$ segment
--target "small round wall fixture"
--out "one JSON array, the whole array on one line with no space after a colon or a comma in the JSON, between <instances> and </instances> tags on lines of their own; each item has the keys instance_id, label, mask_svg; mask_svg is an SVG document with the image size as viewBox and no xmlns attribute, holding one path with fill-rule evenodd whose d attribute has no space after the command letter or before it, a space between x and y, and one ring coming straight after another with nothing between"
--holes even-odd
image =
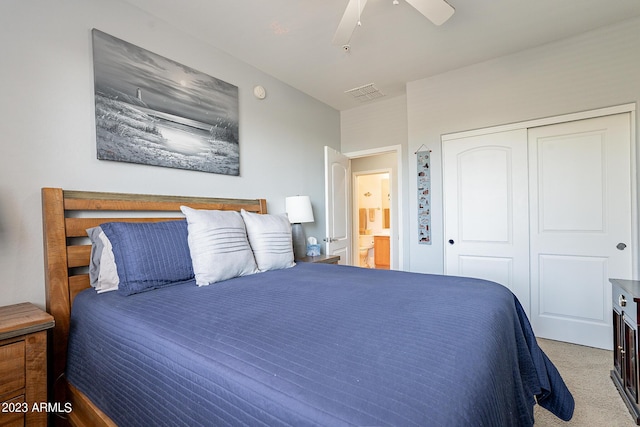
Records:
<instances>
[{"instance_id":1,"label":"small round wall fixture","mask_svg":"<svg viewBox=\"0 0 640 427\"><path fill-rule=\"evenodd\" d=\"M253 90L254 95L256 98L261 100L265 98L266 96L266 91L264 87L260 85L256 85Z\"/></svg>"}]
</instances>

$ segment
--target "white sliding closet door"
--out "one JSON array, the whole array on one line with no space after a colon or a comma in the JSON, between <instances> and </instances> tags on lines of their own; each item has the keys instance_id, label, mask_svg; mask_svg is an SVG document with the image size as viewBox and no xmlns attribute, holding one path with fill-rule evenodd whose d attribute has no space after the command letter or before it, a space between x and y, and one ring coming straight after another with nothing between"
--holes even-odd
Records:
<instances>
[{"instance_id":1,"label":"white sliding closet door","mask_svg":"<svg viewBox=\"0 0 640 427\"><path fill-rule=\"evenodd\" d=\"M487 279L504 285L516 295L528 313L529 305L528 200L527 148L527 129L521 129L443 141L443 173L445 220L445 274Z\"/></svg>"},{"instance_id":2,"label":"white sliding closet door","mask_svg":"<svg viewBox=\"0 0 640 427\"><path fill-rule=\"evenodd\" d=\"M632 113L618 111L598 117L582 115L544 120L442 136L445 233L445 274L477 277L498 282L512 290L527 311L537 336L601 348L610 349L612 344L611 286L608 278L635 279L636 238L634 196L635 163L631 140Z\"/></svg>"},{"instance_id":3,"label":"white sliding closet door","mask_svg":"<svg viewBox=\"0 0 640 427\"><path fill-rule=\"evenodd\" d=\"M611 348L612 338L611 317L611 286L607 279L612 277L629 279L633 277L632 264L631 152L630 113L608 116L529 129L531 232L531 321L538 336L603 348Z\"/></svg>"}]
</instances>

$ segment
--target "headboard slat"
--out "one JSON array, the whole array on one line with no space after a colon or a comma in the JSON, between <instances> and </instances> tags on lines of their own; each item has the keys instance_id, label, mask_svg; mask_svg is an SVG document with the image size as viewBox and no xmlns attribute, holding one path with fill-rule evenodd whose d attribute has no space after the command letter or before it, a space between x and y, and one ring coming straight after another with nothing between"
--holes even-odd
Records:
<instances>
[{"instance_id":1,"label":"headboard slat","mask_svg":"<svg viewBox=\"0 0 640 427\"><path fill-rule=\"evenodd\" d=\"M264 209L258 200L192 198L188 197L105 193L75 192L65 192L65 210L99 211L180 211L180 206L187 205L195 209L238 210L243 209L253 212L260 212Z\"/></svg>"},{"instance_id":2,"label":"headboard slat","mask_svg":"<svg viewBox=\"0 0 640 427\"><path fill-rule=\"evenodd\" d=\"M88 274L82 274L78 275L70 276L69 281L70 297L71 305L73 302L73 300L78 293L90 287L90 280Z\"/></svg>"},{"instance_id":3,"label":"headboard slat","mask_svg":"<svg viewBox=\"0 0 640 427\"><path fill-rule=\"evenodd\" d=\"M68 267L70 268L79 267L83 267L89 265L91 252L91 245L80 245L78 246L71 246L67 247L67 251Z\"/></svg>"},{"instance_id":4,"label":"headboard slat","mask_svg":"<svg viewBox=\"0 0 640 427\"><path fill-rule=\"evenodd\" d=\"M87 237L86 230L99 225L103 223L110 222L154 222L185 219L182 217L141 217L137 218L119 217L108 217L110 218L102 217L95 218L66 218L66 231L67 237Z\"/></svg>"}]
</instances>

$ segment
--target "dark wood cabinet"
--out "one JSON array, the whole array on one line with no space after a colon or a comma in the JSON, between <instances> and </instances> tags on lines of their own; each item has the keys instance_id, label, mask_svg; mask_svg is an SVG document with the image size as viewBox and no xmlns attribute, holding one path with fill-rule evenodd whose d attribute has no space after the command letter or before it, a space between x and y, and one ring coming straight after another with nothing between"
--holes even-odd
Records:
<instances>
[{"instance_id":1,"label":"dark wood cabinet","mask_svg":"<svg viewBox=\"0 0 640 427\"><path fill-rule=\"evenodd\" d=\"M640 425L640 408L638 398L638 348L638 326L640 294L640 281L610 279L612 286L613 328L613 369L611 373L611 377L637 424Z\"/></svg>"},{"instance_id":2,"label":"dark wood cabinet","mask_svg":"<svg viewBox=\"0 0 640 427\"><path fill-rule=\"evenodd\" d=\"M614 369L619 377L622 378L622 348L623 350L622 344L624 340L624 332L623 319L622 312L616 309L614 304L613 313L613 334L614 342L613 340Z\"/></svg>"}]
</instances>

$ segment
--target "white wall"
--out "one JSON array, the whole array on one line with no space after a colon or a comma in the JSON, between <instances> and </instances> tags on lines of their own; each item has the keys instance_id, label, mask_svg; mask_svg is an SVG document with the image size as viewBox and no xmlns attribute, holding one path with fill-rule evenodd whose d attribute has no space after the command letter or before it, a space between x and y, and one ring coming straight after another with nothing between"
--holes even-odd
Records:
<instances>
[{"instance_id":1,"label":"white wall","mask_svg":"<svg viewBox=\"0 0 640 427\"><path fill-rule=\"evenodd\" d=\"M393 226L403 235L402 246L396 253L403 259L394 259L392 264L408 271L409 232L409 212L408 205L409 189L408 180L416 178L407 169L407 162L406 158L408 135L407 112L407 100L405 96L398 96L341 112L341 151L345 154L398 145L402 145L403 166L398 181L402 183L399 197L403 202L402 210L403 218L395 217ZM397 168L394 164L394 173Z\"/></svg>"},{"instance_id":2,"label":"white wall","mask_svg":"<svg viewBox=\"0 0 640 427\"><path fill-rule=\"evenodd\" d=\"M405 210L405 270L434 273L443 273L443 241L441 148L440 135L450 133L640 101L640 19L634 19L621 24L599 29L579 36L478 64L407 84L407 96L393 99L341 112L342 151L347 152L388 145L390 140L403 145L406 199ZM417 244L416 183L415 177L416 161L414 153L423 143L432 150L432 246Z\"/></svg>"},{"instance_id":3,"label":"white wall","mask_svg":"<svg viewBox=\"0 0 640 427\"><path fill-rule=\"evenodd\" d=\"M45 301L40 187L58 187L79 190L230 197L267 198L269 212L284 212L284 196L300 194L310 195L317 222L305 225L308 234L323 235L324 224L323 145L340 148L340 117L339 112L242 62L118 0L1 0L0 5L0 38L2 42L0 76L2 87L0 102L1 153L0 158L0 305L30 301L43 307ZM240 98L240 177L96 160L91 33L92 27L237 86ZM268 95L264 102L253 98L252 89L257 83L266 87Z\"/></svg>"},{"instance_id":4,"label":"white wall","mask_svg":"<svg viewBox=\"0 0 640 427\"><path fill-rule=\"evenodd\" d=\"M423 143L432 148L432 216L433 246L418 245L416 235L410 234L410 270L437 273L443 273L443 243L446 238L443 234L442 205L441 135L454 132L565 114L640 101L640 19L634 19L621 24L599 29L576 37L407 84L407 105L409 134L408 151L412 153ZM415 197L410 197L410 229L416 229ZM415 170L415 156L409 156L409 171ZM410 194L415 194L416 184L409 178Z\"/></svg>"}]
</instances>

